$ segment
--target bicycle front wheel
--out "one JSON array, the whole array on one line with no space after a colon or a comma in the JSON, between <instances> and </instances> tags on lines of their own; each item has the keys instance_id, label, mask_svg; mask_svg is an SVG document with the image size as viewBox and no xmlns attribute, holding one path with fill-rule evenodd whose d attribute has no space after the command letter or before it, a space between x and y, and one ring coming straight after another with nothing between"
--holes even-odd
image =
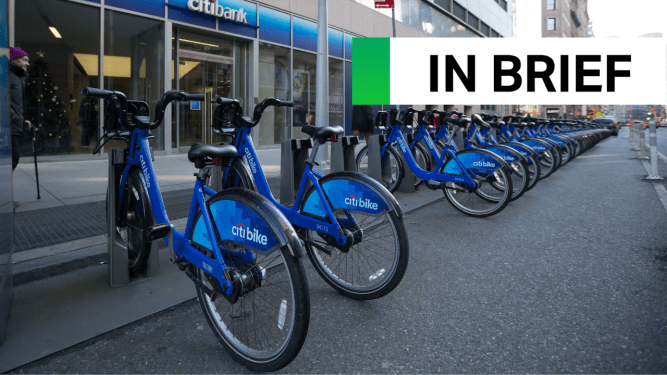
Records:
<instances>
[{"instance_id":1,"label":"bicycle front wheel","mask_svg":"<svg viewBox=\"0 0 667 375\"><path fill-rule=\"evenodd\" d=\"M247 265L241 270L233 271L252 278L254 269L262 270L265 276L257 288L241 296L237 302L232 304L222 295L214 292L213 298L206 294L201 287L197 286L199 300L210 326L221 343L234 359L253 371L265 372L278 370L289 364L299 353L307 333L309 317L309 303L306 277L302 264L284 248L266 257L258 257L256 265ZM210 289L213 289L210 276L198 268L200 281Z\"/></svg>"},{"instance_id":2,"label":"bicycle front wheel","mask_svg":"<svg viewBox=\"0 0 667 375\"><path fill-rule=\"evenodd\" d=\"M382 185L392 193L396 191L400 185L403 177L402 163L397 151L392 146L386 147L386 155L383 156L382 161ZM365 175L369 175L368 152L368 146L364 146L360 151L356 158L357 168L358 172Z\"/></svg>"},{"instance_id":3,"label":"bicycle front wheel","mask_svg":"<svg viewBox=\"0 0 667 375\"><path fill-rule=\"evenodd\" d=\"M147 240L146 233L149 227L153 225L154 221L153 214L142 174L138 168L131 168L127 177L125 186L121 186L121 190L123 197L119 205L119 215L117 216L115 232L127 249L128 259L128 266L130 273L140 272L144 270L152 247L151 242ZM109 191L107 191L107 214L109 209Z\"/></svg>"}]
</instances>

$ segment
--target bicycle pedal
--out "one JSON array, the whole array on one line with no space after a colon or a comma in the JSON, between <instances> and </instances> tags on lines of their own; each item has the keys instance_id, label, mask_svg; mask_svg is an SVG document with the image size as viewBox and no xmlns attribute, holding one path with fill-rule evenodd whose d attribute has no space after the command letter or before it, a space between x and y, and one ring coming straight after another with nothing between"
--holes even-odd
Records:
<instances>
[{"instance_id":1,"label":"bicycle pedal","mask_svg":"<svg viewBox=\"0 0 667 375\"><path fill-rule=\"evenodd\" d=\"M170 226L165 223L161 224L157 224L149 227L146 233L147 239L149 241L154 241L165 237L169 234L170 230Z\"/></svg>"}]
</instances>

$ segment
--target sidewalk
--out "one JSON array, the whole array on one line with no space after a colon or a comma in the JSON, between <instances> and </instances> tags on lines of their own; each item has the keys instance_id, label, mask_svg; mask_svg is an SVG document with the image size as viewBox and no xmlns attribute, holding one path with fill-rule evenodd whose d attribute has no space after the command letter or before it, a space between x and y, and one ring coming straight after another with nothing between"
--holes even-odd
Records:
<instances>
[{"instance_id":1,"label":"sidewalk","mask_svg":"<svg viewBox=\"0 0 667 375\"><path fill-rule=\"evenodd\" d=\"M98 160L47 162L40 164L38 156L38 165L41 199L37 200L36 184L34 164L31 157L23 157L13 175L14 199L22 204L15 212L20 213L35 210L93 202L104 201L107 188L108 164L108 157L102 157ZM171 191L189 189L193 187L194 180L192 173L196 172L193 163L189 162L186 154L155 156L154 166L159 184L163 193ZM279 176L280 172L280 147L272 149L257 150L258 156L267 177Z\"/></svg>"}]
</instances>

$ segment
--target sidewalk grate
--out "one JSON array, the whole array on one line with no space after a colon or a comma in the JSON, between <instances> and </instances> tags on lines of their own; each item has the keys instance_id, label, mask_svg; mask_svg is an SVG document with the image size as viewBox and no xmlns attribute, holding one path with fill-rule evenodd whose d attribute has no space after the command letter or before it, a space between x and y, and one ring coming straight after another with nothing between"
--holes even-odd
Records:
<instances>
[{"instance_id":1,"label":"sidewalk grate","mask_svg":"<svg viewBox=\"0 0 667 375\"><path fill-rule=\"evenodd\" d=\"M16 213L14 216L15 232L15 252L19 251L56 244L99 235L106 233L105 201L86 203ZM173 220L187 217L192 197L192 189L185 189L163 193L163 198L168 216ZM275 196L279 196L279 178L270 178L268 182Z\"/></svg>"}]
</instances>

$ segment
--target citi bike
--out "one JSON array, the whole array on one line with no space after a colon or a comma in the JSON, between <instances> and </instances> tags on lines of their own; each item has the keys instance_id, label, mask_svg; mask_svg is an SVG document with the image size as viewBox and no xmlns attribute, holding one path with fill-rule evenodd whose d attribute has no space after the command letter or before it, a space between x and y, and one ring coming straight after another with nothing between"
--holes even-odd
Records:
<instances>
[{"instance_id":1,"label":"citi bike","mask_svg":"<svg viewBox=\"0 0 667 375\"><path fill-rule=\"evenodd\" d=\"M364 300L379 298L387 294L397 287L406 272L409 255L409 246L407 234L403 221L404 215L400 205L389 191L370 177L354 172L338 172L323 176L312 169L317 165L316 158L319 147L329 141L335 141L344 131L342 127L317 127L310 125L302 126L301 131L311 136L314 141L313 149L307 161L293 206L280 205L273 197L251 138L251 129L258 125L264 110L271 106L293 106L292 102L268 98L255 106L252 118L243 116L243 108L236 99L216 98L218 105L214 113L214 131L220 134L227 134L238 152L231 164L224 169L222 186L226 188L240 186L256 190L274 204L289 220L295 228L315 269L326 282L341 294L355 299Z\"/></svg>"},{"instance_id":2,"label":"citi bike","mask_svg":"<svg viewBox=\"0 0 667 375\"><path fill-rule=\"evenodd\" d=\"M383 131L388 130L386 141L381 148L381 165L384 183L392 191L397 190L404 175L404 166L397 152L401 152L407 165L417 178L423 180L426 187L433 190L442 189L447 200L459 211L473 217L486 217L496 214L504 209L510 201L513 189L509 166L500 157L489 151L481 149L474 149L455 152L446 147L439 156L433 171L425 170L418 165L400 129L405 126L412 133L412 114L419 112L411 107L399 114L398 110L392 108L389 113L380 111L376 116L376 128ZM368 168L375 167L368 165L368 148L364 148L357 156L357 163L360 172L367 172ZM392 144L399 144L396 149Z\"/></svg>"},{"instance_id":3,"label":"citi bike","mask_svg":"<svg viewBox=\"0 0 667 375\"><path fill-rule=\"evenodd\" d=\"M185 233L175 230L167 215L151 158L149 143L152 129L159 127L163 120L165 108L173 101L205 101L204 95L173 91L166 92L156 108L155 119L151 122L148 106L145 102L127 100L123 92L84 88L82 95L105 99L106 113L105 136L99 141L118 140L128 143L124 151L125 163L119 183L108 192L117 196L118 206L108 208L116 211L116 230L124 240L131 271L139 271L146 264L152 241L164 238L169 248L170 260L193 281L205 316L215 335L234 359L253 371L275 371L287 365L298 355L308 332L310 313L308 284L301 260L304 251L293 228L283 214L265 198L254 192L243 189L230 189L217 193L206 186L212 165L228 165L237 154L236 148L230 145L216 146L201 144L192 145L187 157L198 168Z\"/></svg>"},{"instance_id":4,"label":"citi bike","mask_svg":"<svg viewBox=\"0 0 667 375\"><path fill-rule=\"evenodd\" d=\"M449 135L448 126L439 126L441 118L446 125L450 123L456 126L463 126L463 141L464 149L473 149L480 148L490 151L499 156L509 165L513 188L511 200L516 200L535 185L539 176L535 177L534 168L528 168L532 165L529 154L525 150L520 151L507 145L494 144L486 141L479 128L491 127L479 115L473 114L470 119L465 118L462 114L454 111L449 114L457 117L448 117L446 112L435 110L428 112L426 121L417 120L420 124L415 139L423 139L430 149L432 157L437 158L444 148L449 148L455 153L459 151L457 144L450 141L453 135ZM433 137L427 130L429 123L432 129L436 131ZM436 139L432 147L428 141L427 137Z\"/></svg>"}]
</instances>

